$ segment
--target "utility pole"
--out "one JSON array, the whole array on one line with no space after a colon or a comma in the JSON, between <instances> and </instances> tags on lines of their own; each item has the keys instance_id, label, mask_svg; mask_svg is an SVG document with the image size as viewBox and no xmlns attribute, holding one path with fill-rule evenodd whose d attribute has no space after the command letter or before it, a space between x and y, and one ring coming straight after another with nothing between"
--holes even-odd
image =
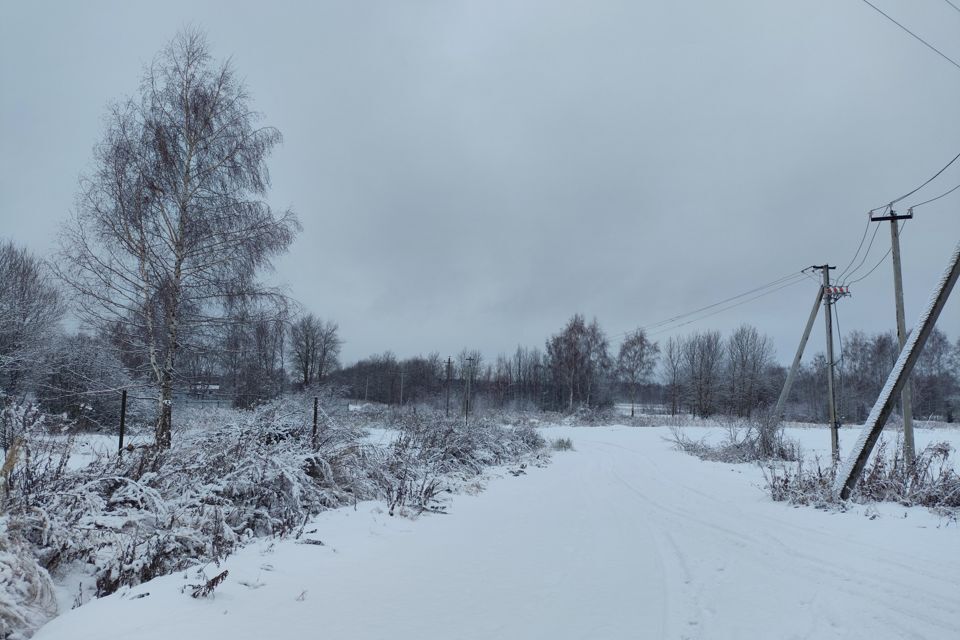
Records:
<instances>
[{"instance_id":1,"label":"utility pole","mask_svg":"<svg viewBox=\"0 0 960 640\"><path fill-rule=\"evenodd\" d=\"M467 426L470 409L470 389L473 370L473 362L475 362L475 357L469 357L465 359L468 364L467 376L465 388L464 408L465 410L465 426Z\"/></svg>"},{"instance_id":2,"label":"utility pole","mask_svg":"<svg viewBox=\"0 0 960 640\"><path fill-rule=\"evenodd\" d=\"M402 407L403 403L404 378L404 372L401 368L400 375L400 389L399 406Z\"/></svg>"},{"instance_id":3,"label":"utility pole","mask_svg":"<svg viewBox=\"0 0 960 640\"><path fill-rule=\"evenodd\" d=\"M831 451L833 464L836 465L839 461L839 438L838 434L839 424L837 416L834 379L834 357L833 346L832 313L833 297L829 294L830 288L830 280L829 271L836 268L826 264L813 267L821 270L823 278L822 294L825 314L826 344L827 358L828 406L831 432Z\"/></svg>"},{"instance_id":4,"label":"utility pole","mask_svg":"<svg viewBox=\"0 0 960 640\"><path fill-rule=\"evenodd\" d=\"M833 492L844 500L849 497L861 474L869 456L893 408L895 396L902 391L946 302L960 275L960 243L958 243L944 272L918 322L901 352L880 394L865 423L854 449L835 477Z\"/></svg>"},{"instance_id":5,"label":"utility pole","mask_svg":"<svg viewBox=\"0 0 960 640\"><path fill-rule=\"evenodd\" d=\"M448 360L446 368L446 417L450 418L449 417L450 411L450 391L452 368L452 360L448 355Z\"/></svg>"},{"instance_id":6,"label":"utility pole","mask_svg":"<svg viewBox=\"0 0 960 640\"><path fill-rule=\"evenodd\" d=\"M784 407L789 396L790 391L803 356L804 351L821 304L824 294L824 290L822 286L818 288L814 304L809 316L797 351L787 376L776 406L774 415L775 419L779 420L783 419Z\"/></svg>"},{"instance_id":7,"label":"utility pole","mask_svg":"<svg viewBox=\"0 0 960 640\"><path fill-rule=\"evenodd\" d=\"M913 219L912 209L906 215L899 215L891 208L888 215L876 216L871 215L871 222L890 221L890 226L897 327L899 351L903 350L907 339L905 321L901 265L901 256L899 236L899 220ZM912 468L915 461L915 451L912 415L912 397L911 386L908 379L901 393L901 403L904 437L903 450L905 463Z\"/></svg>"}]
</instances>

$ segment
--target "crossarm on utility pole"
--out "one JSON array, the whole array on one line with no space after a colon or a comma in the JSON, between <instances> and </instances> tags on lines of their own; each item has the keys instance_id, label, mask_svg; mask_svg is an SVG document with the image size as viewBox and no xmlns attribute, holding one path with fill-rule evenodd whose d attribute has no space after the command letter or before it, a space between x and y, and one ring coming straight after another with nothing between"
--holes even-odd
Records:
<instances>
[{"instance_id":1,"label":"crossarm on utility pole","mask_svg":"<svg viewBox=\"0 0 960 640\"><path fill-rule=\"evenodd\" d=\"M894 400L902 391L941 312L960 274L960 243L958 243L947 266L914 330L910 335L895 364L849 456L836 475L833 490L842 499L847 499L860 476L868 458L893 408Z\"/></svg>"},{"instance_id":2,"label":"crossarm on utility pole","mask_svg":"<svg viewBox=\"0 0 960 640\"><path fill-rule=\"evenodd\" d=\"M823 286L818 288L816 297L794 359L786 379L777 403L774 415L777 419L782 419L784 407L790 394L790 391L803 356L806 344L808 340L814 323L818 314L823 294Z\"/></svg>"}]
</instances>

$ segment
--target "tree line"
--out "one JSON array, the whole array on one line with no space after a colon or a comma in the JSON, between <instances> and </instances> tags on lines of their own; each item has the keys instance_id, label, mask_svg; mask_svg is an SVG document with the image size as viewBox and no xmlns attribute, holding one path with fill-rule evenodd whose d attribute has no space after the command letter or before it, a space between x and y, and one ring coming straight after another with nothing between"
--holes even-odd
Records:
<instances>
[{"instance_id":1,"label":"tree line","mask_svg":"<svg viewBox=\"0 0 960 640\"><path fill-rule=\"evenodd\" d=\"M9 241L0 242L0 391L7 398L33 396L48 411L66 414L86 426L115 424L121 390L132 391L133 407L154 422L157 445L170 446L174 402L185 397L223 401L239 407L252 407L291 390L330 384L352 398L397 405L426 403L458 412L487 407L568 411L607 407L619 401L672 413L751 415L775 401L784 377L769 338L747 324L725 336L711 330L656 342L641 329L626 333L616 348L597 320L577 314L540 345L489 358L469 348L446 360L437 352L401 360L388 351L341 368L339 325L308 312L268 278L274 260L288 250L301 226L292 210L274 210L266 201L270 180L266 160L282 138L279 130L264 124L230 61L214 61L203 33L189 28L178 34L144 70L138 92L109 106L103 137L94 150L91 170L82 177L75 210L60 231L58 254L48 263ZM897 354L893 335L853 332L846 338L838 368L841 412L849 419L863 419ZM914 376L916 415L953 418L958 405L960 347L938 332L932 337ZM820 420L825 416L825 358L817 355L801 369L789 407L791 415ZM59 324L69 305L82 324L82 331L65 332Z\"/></svg>"},{"instance_id":2,"label":"tree line","mask_svg":"<svg viewBox=\"0 0 960 640\"><path fill-rule=\"evenodd\" d=\"M662 342L653 341L642 328L626 333L616 350L596 319L588 322L578 313L556 334L546 339L543 348L518 347L514 352L487 359L477 350L463 349L456 357L442 358L438 352L400 360L391 352L371 356L334 372L330 378L352 399L395 405L425 405L463 413L470 402L474 408L562 411L605 408L617 403L629 404L632 414L639 410L671 415L688 414L704 417L719 415L748 418L775 405L786 378L786 368L776 361L772 339L746 323L726 336L712 329L669 338ZM835 365L838 405L842 421L860 423L866 418L898 355L895 333L889 332L869 335L856 329L842 340ZM953 344L943 331L935 329L913 375L915 417L953 422L960 407L960 338ZM785 408L786 418L823 423L828 415L826 394L827 360L820 352L801 364Z\"/></svg>"}]
</instances>

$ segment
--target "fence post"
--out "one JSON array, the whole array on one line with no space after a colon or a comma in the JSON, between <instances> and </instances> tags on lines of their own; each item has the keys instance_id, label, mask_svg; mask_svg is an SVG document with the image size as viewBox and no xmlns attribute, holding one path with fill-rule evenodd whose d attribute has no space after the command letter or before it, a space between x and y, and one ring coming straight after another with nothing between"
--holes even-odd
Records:
<instances>
[{"instance_id":1,"label":"fence post","mask_svg":"<svg viewBox=\"0 0 960 640\"><path fill-rule=\"evenodd\" d=\"M119 437L118 456L122 456L123 446L124 448L125 420L127 400L127 389L122 390L119 429Z\"/></svg>"},{"instance_id":2,"label":"fence post","mask_svg":"<svg viewBox=\"0 0 960 640\"><path fill-rule=\"evenodd\" d=\"M317 447L317 436L318 414L318 399L315 395L313 405L313 414L312 437L312 445L314 449Z\"/></svg>"}]
</instances>

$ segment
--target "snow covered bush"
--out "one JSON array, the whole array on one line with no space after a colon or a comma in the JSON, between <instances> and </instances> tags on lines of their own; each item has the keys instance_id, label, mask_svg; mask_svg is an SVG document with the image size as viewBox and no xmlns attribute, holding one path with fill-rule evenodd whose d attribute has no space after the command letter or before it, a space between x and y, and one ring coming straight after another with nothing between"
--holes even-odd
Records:
<instances>
[{"instance_id":1,"label":"snow covered bush","mask_svg":"<svg viewBox=\"0 0 960 640\"><path fill-rule=\"evenodd\" d=\"M34 404L15 401L8 397L0 415L0 443L3 455L0 473L0 507L4 506L13 494L27 499L66 471L73 439L55 437L56 434L69 428L69 424L43 413Z\"/></svg>"},{"instance_id":2,"label":"snow covered bush","mask_svg":"<svg viewBox=\"0 0 960 640\"><path fill-rule=\"evenodd\" d=\"M914 466L910 468L904 461L901 442L897 439L891 448L887 440L881 438L851 496L851 500L858 503L881 502L896 502L905 506L925 506L954 517L960 514L960 476L949 459L952 451L948 443L931 444L917 454ZM792 468L771 466L765 470L766 487L773 500L820 507L840 505L833 494L834 468L824 468L817 459L809 466L800 458Z\"/></svg>"},{"instance_id":3,"label":"snow covered bush","mask_svg":"<svg viewBox=\"0 0 960 640\"><path fill-rule=\"evenodd\" d=\"M487 417L465 426L458 418L447 418L439 413L415 413L396 416L392 425L400 431L399 436L389 449L380 480L389 499L392 514L397 507L410 507L418 512L426 510L440 511L438 496L481 472L484 467L517 461L521 456L541 450L547 443L531 426L505 428L495 421Z\"/></svg>"},{"instance_id":4,"label":"snow covered bush","mask_svg":"<svg viewBox=\"0 0 960 640\"><path fill-rule=\"evenodd\" d=\"M89 575L92 595L101 596L200 563L223 559L246 541L261 536L297 536L310 517L324 510L369 499L386 499L392 515L444 510L440 495L458 488L489 465L513 463L545 446L542 438L530 427L505 428L487 420L464 426L435 414L398 415L391 426L398 431L396 439L386 447L365 442L366 432L355 419L324 418L314 443L310 402L298 399L275 402L252 411L223 410L189 415L191 425L174 438L171 447L129 446L120 454L104 455L79 470L67 466L72 438L43 436L39 413L19 441L20 451L9 463L2 506L9 522L0 539L0 581L5 574L4 545L16 545L19 567L8 572L34 577L30 583L0 583L0 603L9 602L11 613L0 613L20 633L52 615L38 604L34 614L25 601L49 580L48 575L80 569ZM24 411L11 415L23 422Z\"/></svg>"},{"instance_id":5,"label":"snow covered bush","mask_svg":"<svg viewBox=\"0 0 960 640\"><path fill-rule=\"evenodd\" d=\"M30 551L29 547L15 537L9 535L6 518L0 518L0 638L7 640L18 640L29 637L30 630L39 626L56 614L57 610L53 584L48 572L36 563Z\"/></svg>"},{"instance_id":6,"label":"snow covered bush","mask_svg":"<svg viewBox=\"0 0 960 640\"><path fill-rule=\"evenodd\" d=\"M707 460L731 463L738 463L773 460L797 461L801 456L799 444L784 437L782 422L765 416L758 419L738 422L727 425L725 437L718 443L708 443L706 439L692 440L678 427L671 427L671 440L677 449Z\"/></svg>"}]
</instances>

